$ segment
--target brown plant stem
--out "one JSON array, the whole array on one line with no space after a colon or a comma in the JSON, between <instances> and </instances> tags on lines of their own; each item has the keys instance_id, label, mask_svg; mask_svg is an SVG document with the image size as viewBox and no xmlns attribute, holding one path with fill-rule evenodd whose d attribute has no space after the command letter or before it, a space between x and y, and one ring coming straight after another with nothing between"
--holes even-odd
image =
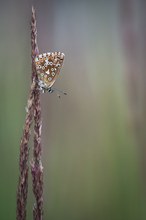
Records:
<instances>
[{"instance_id":1,"label":"brown plant stem","mask_svg":"<svg viewBox=\"0 0 146 220\"><path fill-rule=\"evenodd\" d=\"M41 115L40 94L40 92L36 83L34 90L34 101L33 105L34 109L34 142L33 155L33 159L31 165L31 169L33 185L33 190L36 201L34 205L33 214L33 219L36 220L42 220L43 212L43 169L41 161L42 148L41 145L41 130L42 126ZM39 52L37 42L37 32L36 23L35 12L34 8L32 8L32 12L31 31L31 37L32 57L32 78L36 80L33 81L37 82L37 78L35 61L34 60L36 56Z\"/></svg>"},{"instance_id":2,"label":"brown plant stem","mask_svg":"<svg viewBox=\"0 0 146 220\"><path fill-rule=\"evenodd\" d=\"M32 51L31 55L32 61L32 83L27 105L26 110L26 117L20 147L20 162L19 160L20 173L17 192L17 220L26 220L26 207L28 187L28 174L29 166L28 162L29 158L29 151L28 144L30 136L30 129L32 121L34 115L34 138L33 159L31 165L31 169L33 185L33 191L35 196L36 202L34 206L33 212L33 216L34 220L42 220L43 212L43 169L41 161L41 156L42 152L41 145L41 130L42 126L41 117L40 94L37 83L37 76L35 62L35 58L39 53L37 42L37 35L36 22L35 11L33 7L32 8L31 31L31 45Z\"/></svg>"},{"instance_id":3,"label":"brown plant stem","mask_svg":"<svg viewBox=\"0 0 146 220\"><path fill-rule=\"evenodd\" d=\"M33 106L34 94L33 94L35 83L34 85L34 81L31 86L31 89L27 104L26 111L27 112L25 122L22 139L21 138L20 151L20 158L19 163L20 173L18 185L17 196L17 220L25 220L26 218L26 204L27 200L28 182L28 172L29 168L28 163L29 151L28 144L30 136L30 128L32 123L33 113Z\"/></svg>"},{"instance_id":4,"label":"brown plant stem","mask_svg":"<svg viewBox=\"0 0 146 220\"><path fill-rule=\"evenodd\" d=\"M36 20L35 11L33 5L32 7L32 11L31 26L31 49L32 65L32 82L34 78L35 83L37 78L36 69L35 62L35 58L39 53L39 51L37 41L37 35Z\"/></svg>"}]
</instances>

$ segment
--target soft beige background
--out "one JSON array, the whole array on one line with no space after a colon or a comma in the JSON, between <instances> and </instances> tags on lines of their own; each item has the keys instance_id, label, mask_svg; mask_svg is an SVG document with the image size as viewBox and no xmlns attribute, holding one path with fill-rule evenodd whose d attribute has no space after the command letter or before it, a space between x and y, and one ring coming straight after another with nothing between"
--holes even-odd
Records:
<instances>
[{"instance_id":1,"label":"soft beige background","mask_svg":"<svg viewBox=\"0 0 146 220\"><path fill-rule=\"evenodd\" d=\"M74 1L66 0L40 1L33 1L37 11L38 40L40 52L59 51L66 53L65 62L59 78L55 84L56 88L67 91L68 95L59 100L55 94L43 94L41 98L43 125L42 137L44 174L44 219L59 220L144 220L146 216L146 162L146 137L146 64L146 5L144 0L118 0ZM30 86L31 73L30 44L30 33L31 1L6 0L0 2L0 96L1 100L0 113L0 220L15 220L16 200L16 192L18 176L19 147L25 115L25 108ZM32 209L34 198L31 192L31 176L30 178L28 208L28 219L32 220Z\"/></svg>"}]
</instances>

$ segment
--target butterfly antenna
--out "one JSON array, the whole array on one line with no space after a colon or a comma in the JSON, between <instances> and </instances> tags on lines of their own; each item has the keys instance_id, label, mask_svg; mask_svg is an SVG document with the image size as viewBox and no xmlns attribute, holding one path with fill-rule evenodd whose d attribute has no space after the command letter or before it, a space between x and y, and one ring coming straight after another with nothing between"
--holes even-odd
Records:
<instances>
[{"instance_id":1,"label":"butterfly antenna","mask_svg":"<svg viewBox=\"0 0 146 220\"><path fill-rule=\"evenodd\" d=\"M66 95L67 95L67 93L63 91L59 90L55 88L49 88L47 91L50 93L52 93L56 91L57 93L58 98L62 98L61 97L59 93Z\"/></svg>"},{"instance_id":2,"label":"butterfly antenna","mask_svg":"<svg viewBox=\"0 0 146 220\"><path fill-rule=\"evenodd\" d=\"M66 95L67 95L67 93L63 91L59 90L55 88L53 88L54 91L58 91L58 92L63 94ZM60 97L59 96L59 98L60 98Z\"/></svg>"}]
</instances>

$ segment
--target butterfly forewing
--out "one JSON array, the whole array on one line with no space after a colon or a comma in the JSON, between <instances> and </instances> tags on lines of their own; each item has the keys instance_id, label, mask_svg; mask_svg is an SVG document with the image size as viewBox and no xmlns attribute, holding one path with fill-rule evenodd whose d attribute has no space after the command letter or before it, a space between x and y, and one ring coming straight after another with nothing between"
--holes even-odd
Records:
<instances>
[{"instance_id":1,"label":"butterfly forewing","mask_svg":"<svg viewBox=\"0 0 146 220\"><path fill-rule=\"evenodd\" d=\"M52 87L52 86L55 82L60 72L60 70L62 66L64 58L64 54L59 52L55 52L53 53L47 53L41 54L35 58L37 73L39 82L39 86L46 89Z\"/></svg>"}]
</instances>

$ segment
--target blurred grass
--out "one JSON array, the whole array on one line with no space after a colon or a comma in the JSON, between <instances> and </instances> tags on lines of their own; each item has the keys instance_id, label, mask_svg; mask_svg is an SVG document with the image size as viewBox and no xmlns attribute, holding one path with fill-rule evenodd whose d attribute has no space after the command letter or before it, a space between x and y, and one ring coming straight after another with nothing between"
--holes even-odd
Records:
<instances>
[{"instance_id":1,"label":"blurred grass","mask_svg":"<svg viewBox=\"0 0 146 220\"><path fill-rule=\"evenodd\" d=\"M47 50L60 50L66 54L66 60L61 74L55 86L67 91L69 95L58 100L55 94L50 95L46 94L42 95L43 137L44 186L45 190L44 196L45 206L44 219L59 220L87 220L91 219L108 220L142 220L146 218L145 204L145 189L141 164L141 147L139 146L133 120L133 112L129 105L129 96L127 88L126 67L119 31L120 27L117 21L118 11L113 0L107 4L100 1L93 1L93 5L89 2L62 2L56 1L51 2L52 11L50 16L50 9L48 0L43 4L37 3L38 26L40 49L43 52ZM0 219L15 219L16 199L16 192L18 175L19 146L25 114L25 108L30 81L30 61L29 18L30 14L29 3L22 5L17 1L13 3L6 2L1 11L1 39L0 43L1 51L0 58L1 62L0 87L1 108L0 121L0 171L1 175L0 184ZM30 179L28 210L28 219L32 219L33 196L31 192L31 181Z\"/></svg>"}]
</instances>

